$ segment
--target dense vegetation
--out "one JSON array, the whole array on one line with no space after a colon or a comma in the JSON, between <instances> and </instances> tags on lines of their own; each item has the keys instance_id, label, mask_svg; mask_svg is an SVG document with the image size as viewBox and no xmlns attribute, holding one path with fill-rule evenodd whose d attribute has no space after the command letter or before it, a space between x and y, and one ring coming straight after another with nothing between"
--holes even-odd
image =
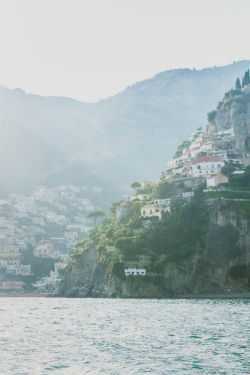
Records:
<instances>
[{"instance_id":1,"label":"dense vegetation","mask_svg":"<svg viewBox=\"0 0 250 375\"><path fill-rule=\"evenodd\" d=\"M164 263L172 261L178 262L186 258L203 246L208 223L208 216L203 191L204 185L195 191L195 195L191 201L187 201L176 197L179 190L183 186L179 184L174 185L162 180L157 185L149 186L143 190L152 195L151 200L147 201L141 201L137 199L127 202L129 209L128 215L118 224L116 220L116 208L122 204L122 202L114 203L111 208L111 216L104 220L102 224L93 229L90 233L89 239L78 245L77 250L73 257L76 258L84 252L88 247L90 243L98 248L99 256L99 262L112 265L115 273L121 277L124 272L118 272L123 268L122 261L134 261L137 255L150 255L152 262L149 268L152 271L160 271ZM169 212L165 212L161 221L157 217L145 218L141 217L141 207L146 204L150 203L157 198L172 198L171 215ZM114 253L109 253L105 250L107 246L115 246L117 251Z\"/></svg>"},{"instance_id":2,"label":"dense vegetation","mask_svg":"<svg viewBox=\"0 0 250 375\"><path fill-rule=\"evenodd\" d=\"M236 97L240 95L242 91L241 92L242 89L250 84L250 74L248 69L245 73L244 78L243 76L242 81L238 78L236 79L235 88L232 87L229 91L225 93L223 100L219 102L217 106L217 110L220 110L225 105L229 103L230 103L231 98L232 98ZM216 117L217 113L217 111L215 110L210 112L209 112L207 116L208 116L208 120L210 123L214 121Z\"/></svg>"}]
</instances>

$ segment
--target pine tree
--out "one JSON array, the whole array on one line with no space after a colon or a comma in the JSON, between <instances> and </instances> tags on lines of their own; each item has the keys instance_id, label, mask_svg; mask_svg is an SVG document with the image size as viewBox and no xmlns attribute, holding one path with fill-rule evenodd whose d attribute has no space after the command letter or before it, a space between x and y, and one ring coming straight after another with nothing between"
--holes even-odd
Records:
<instances>
[{"instance_id":1,"label":"pine tree","mask_svg":"<svg viewBox=\"0 0 250 375\"><path fill-rule=\"evenodd\" d=\"M241 83L239 78L238 77L236 81L235 88L236 90L240 90L241 88Z\"/></svg>"},{"instance_id":2,"label":"pine tree","mask_svg":"<svg viewBox=\"0 0 250 375\"><path fill-rule=\"evenodd\" d=\"M244 88L246 86L250 84L250 79L249 68L247 72L246 70L244 77L242 79L242 88Z\"/></svg>"}]
</instances>

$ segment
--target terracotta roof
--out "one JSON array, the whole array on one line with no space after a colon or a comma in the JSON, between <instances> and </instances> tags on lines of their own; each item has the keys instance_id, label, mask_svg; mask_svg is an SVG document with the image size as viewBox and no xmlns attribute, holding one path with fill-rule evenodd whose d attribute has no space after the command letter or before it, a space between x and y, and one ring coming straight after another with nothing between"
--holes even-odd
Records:
<instances>
[{"instance_id":1,"label":"terracotta roof","mask_svg":"<svg viewBox=\"0 0 250 375\"><path fill-rule=\"evenodd\" d=\"M219 156L209 156L203 155L205 156L199 156L195 159L194 163L209 162L216 162L221 161L221 157Z\"/></svg>"}]
</instances>

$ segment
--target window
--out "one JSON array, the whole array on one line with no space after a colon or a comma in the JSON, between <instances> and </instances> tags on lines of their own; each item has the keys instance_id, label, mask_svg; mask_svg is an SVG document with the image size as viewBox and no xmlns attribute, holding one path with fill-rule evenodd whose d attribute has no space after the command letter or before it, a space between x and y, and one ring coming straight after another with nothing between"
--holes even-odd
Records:
<instances>
[{"instance_id":1,"label":"window","mask_svg":"<svg viewBox=\"0 0 250 375\"><path fill-rule=\"evenodd\" d=\"M152 214L153 213L151 209L150 210L150 214Z\"/></svg>"},{"instance_id":2,"label":"window","mask_svg":"<svg viewBox=\"0 0 250 375\"><path fill-rule=\"evenodd\" d=\"M146 215L146 211L144 209L143 214L144 215Z\"/></svg>"}]
</instances>

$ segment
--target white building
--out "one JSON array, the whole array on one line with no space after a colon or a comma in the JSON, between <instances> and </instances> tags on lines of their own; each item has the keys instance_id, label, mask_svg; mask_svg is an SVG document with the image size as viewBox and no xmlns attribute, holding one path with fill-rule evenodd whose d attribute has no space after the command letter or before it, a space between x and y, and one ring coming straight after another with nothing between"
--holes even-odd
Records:
<instances>
[{"instance_id":1,"label":"white building","mask_svg":"<svg viewBox=\"0 0 250 375\"><path fill-rule=\"evenodd\" d=\"M145 276L146 274L146 270L143 268L129 268L125 270L125 275L128 276Z\"/></svg>"},{"instance_id":2,"label":"white building","mask_svg":"<svg viewBox=\"0 0 250 375\"><path fill-rule=\"evenodd\" d=\"M159 217L160 220L162 217L162 212L166 212L166 211L170 212L171 210L169 206L161 206L155 203L153 204L143 205L145 206L141 207L141 217Z\"/></svg>"},{"instance_id":3,"label":"white building","mask_svg":"<svg viewBox=\"0 0 250 375\"><path fill-rule=\"evenodd\" d=\"M125 269L125 275L128 276L132 275L135 276L140 276L138 275L145 276L146 274L146 269L128 268L130 269Z\"/></svg>"},{"instance_id":4,"label":"white building","mask_svg":"<svg viewBox=\"0 0 250 375\"><path fill-rule=\"evenodd\" d=\"M162 207L170 207L171 200L169 199L156 199L158 200L154 200L154 204L157 205L161 206Z\"/></svg>"},{"instance_id":5,"label":"white building","mask_svg":"<svg viewBox=\"0 0 250 375\"><path fill-rule=\"evenodd\" d=\"M151 195L147 194L140 194L138 195L133 197L133 199L137 199L136 198L140 200L141 201L145 200L149 200L151 197Z\"/></svg>"},{"instance_id":6,"label":"white building","mask_svg":"<svg viewBox=\"0 0 250 375\"><path fill-rule=\"evenodd\" d=\"M218 173L224 165L225 164L221 159L220 157L214 157L205 156L201 157L197 157L195 161L189 166L189 174L193 177L203 177L211 174Z\"/></svg>"},{"instance_id":7,"label":"white building","mask_svg":"<svg viewBox=\"0 0 250 375\"><path fill-rule=\"evenodd\" d=\"M71 224L67 225L67 230L72 231L82 231L84 230L84 226L79 224Z\"/></svg>"},{"instance_id":8,"label":"white building","mask_svg":"<svg viewBox=\"0 0 250 375\"><path fill-rule=\"evenodd\" d=\"M41 258L45 258L50 257L48 258L53 258L56 257L52 254L54 254L54 247L53 243L52 243L48 241L44 241L37 246L36 246L33 252L34 256L37 257Z\"/></svg>"},{"instance_id":9,"label":"white building","mask_svg":"<svg viewBox=\"0 0 250 375\"><path fill-rule=\"evenodd\" d=\"M182 198L187 199L189 199L194 196L194 192L190 191L192 192L183 192L182 194Z\"/></svg>"},{"instance_id":10,"label":"white building","mask_svg":"<svg viewBox=\"0 0 250 375\"><path fill-rule=\"evenodd\" d=\"M8 265L6 269L6 274L18 275L27 276L31 275L31 266L29 265Z\"/></svg>"}]
</instances>

